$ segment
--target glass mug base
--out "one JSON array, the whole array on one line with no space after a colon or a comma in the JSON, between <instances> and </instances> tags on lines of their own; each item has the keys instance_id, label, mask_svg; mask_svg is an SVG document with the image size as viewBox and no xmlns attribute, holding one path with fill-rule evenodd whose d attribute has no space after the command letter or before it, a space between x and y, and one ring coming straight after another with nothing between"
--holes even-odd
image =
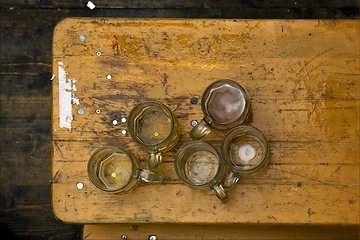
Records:
<instances>
[{"instance_id":1,"label":"glass mug base","mask_svg":"<svg viewBox=\"0 0 360 240\"><path fill-rule=\"evenodd\" d=\"M200 139L211 132L211 128L224 129L229 129L245 122L249 119L251 110L249 97L244 88L236 82L232 80L225 79L216 81L209 85L205 90L202 96L201 103L202 110L204 117L190 132L190 137L193 139Z\"/></svg>"},{"instance_id":2,"label":"glass mug base","mask_svg":"<svg viewBox=\"0 0 360 240\"><path fill-rule=\"evenodd\" d=\"M158 172L150 171L152 170L141 169L139 161L129 152L122 148L114 146L106 146L95 151L91 156L88 162L87 170L89 179L97 188L110 193L124 194L136 188L141 181L157 183L160 182Z\"/></svg>"},{"instance_id":3,"label":"glass mug base","mask_svg":"<svg viewBox=\"0 0 360 240\"><path fill-rule=\"evenodd\" d=\"M238 181L240 177L250 176L259 174L263 172L269 161L269 148L268 143L263 134L256 128L249 126L239 126L230 130L224 137L221 144L221 151L223 159L230 170L230 174L225 178L224 185L225 189L230 189Z\"/></svg>"},{"instance_id":4,"label":"glass mug base","mask_svg":"<svg viewBox=\"0 0 360 240\"><path fill-rule=\"evenodd\" d=\"M175 166L175 170L180 180L189 186L195 188L203 188L210 187L221 202L225 203L229 201L227 194L223 187L220 183L224 177L225 169L219 154L213 146L205 142L199 141L192 141L185 144L177 151L174 164Z\"/></svg>"},{"instance_id":5,"label":"glass mug base","mask_svg":"<svg viewBox=\"0 0 360 240\"><path fill-rule=\"evenodd\" d=\"M139 168L140 169L138 161L133 157L133 155L124 149L114 146L108 146L99 149L94 152L90 158L88 162L88 175L91 182L98 188L107 192L120 193L124 193L130 191L138 185Z\"/></svg>"},{"instance_id":6,"label":"glass mug base","mask_svg":"<svg viewBox=\"0 0 360 240\"><path fill-rule=\"evenodd\" d=\"M138 143L148 151L148 162L150 170L158 173L158 181L162 182L163 176L160 165L162 160L162 153L168 151L174 147L180 138L179 126L177 120L169 108L157 101L148 101L136 105L129 113L128 122L128 131L133 140Z\"/></svg>"},{"instance_id":7,"label":"glass mug base","mask_svg":"<svg viewBox=\"0 0 360 240\"><path fill-rule=\"evenodd\" d=\"M179 127L177 120L169 108L160 102L154 101L148 101L136 105L130 112L128 118L128 131L131 137L150 152L165 152L171 149L177 142L180 136Z\"/></svg>"}]
</instances>

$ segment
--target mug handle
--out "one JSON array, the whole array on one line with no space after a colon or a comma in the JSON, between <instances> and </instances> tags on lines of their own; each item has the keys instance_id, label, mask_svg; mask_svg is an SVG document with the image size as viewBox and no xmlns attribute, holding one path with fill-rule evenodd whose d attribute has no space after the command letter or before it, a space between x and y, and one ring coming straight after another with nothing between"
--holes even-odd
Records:
<instances>
[{"instance_id":1,"label":"mug handle","mask_svg":"<svg viewBox=\"0 0 360 240\"><path fill-rule=\"evenodd\" d=\"M211 132L210 124L205 121L205 119L202 119L196 126L191 129L190 133L190 137L193 139L198 139L196 140L203 138L203 137Z\"/></svg>"},{"instance_id":2,"label":"mug handle","mask_svg":"<svg viewBox=\"0 0 360 240\"><path fill-rule=\"evenodd\" d=\"M231 171L225 178L223 184L225 189L227 190L231 190L233 188L240 178L239 175Z\"/></svg>"},{"instance_id":3,"label":"mug handle","mask_svg":"<svg viewBox=\"0 0 360 240\"><path fill-rule=\"evenodd\" d=\"M149 170L145 169L140 170L140 179L145 182L154 183L159 183L163 182L163 175L161 171L161 167L160 167L162 160L162 154L159 152L149 152L148 158Z\"/></svg>"},{"instance_id":4,"label":"mug handle","mask_svg":"<svg viewBox=\"0 0 360 240\"><path fill-rule=\"evenodd\" d=\"M211 188L215 193L218 198L222 203L226 203L230 200L225 190L221 184L217 183L215 184L211 184L210 186Z\"/></svg>"}]
</instances>

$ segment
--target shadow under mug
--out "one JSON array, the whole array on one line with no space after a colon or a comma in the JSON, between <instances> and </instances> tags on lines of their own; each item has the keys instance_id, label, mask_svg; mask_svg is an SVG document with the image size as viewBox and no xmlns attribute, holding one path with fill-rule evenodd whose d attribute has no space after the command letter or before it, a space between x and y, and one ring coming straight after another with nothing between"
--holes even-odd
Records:
<instances>
[{"instance_id":1,"label":"shadow under mug","mask_svg":"<svg viewBox=\"0 0 360 240\"><path fill-rule=\"evenodd\" d=\"M190 131L190 137L193 139L200 139L211 132L211 128L224 129L229 129L241 124L248 119L251 111L250 101L248 95L242 86L233 80L223 79L225 80L219 80L214 82L207 87L203 93L201 100L201 105L204 116L202 120Z\"/></svg>"},{"instance_id":2,"label":"shadow under mug","mask_svg":"<svg viewBox=\"0 0 360 240\"><path fill-rule=\"evenodd\" d=\"M162 181L163 177L160 166L162 159L162 153L172 149L178 141L180 136L179 127L177 120L169 108L157 101L148 101L136 105L130 112L128 119L128 131L133 140L138 143L148 151L148 162L150 170L158 173L159 181Z\"/></svg>"},{"instance_id":3,"label":"shadow under mug","mask_svg":"<svg viewBox=\"0 0 360 240\"><path fill-rule=\"evenodd\" d=\"M225 167L216 149L211 145L202 141L192 141L185 144L177 151L174 164L175 164L175 170L180 180L189 186L195 188L205 188L210 187L221 202L225 203L229 201L228 195L220 183L224 177L225 173Z\"/></svg>"},{"instance_id":4,"label":"shadow under mug","mask_svg":"<svg viewBox=\"0 0 360 240\"><path fill-rule=\"evenodd\" d=\"M114 146L106 146L95 151L89 159L87 167L88 177L93 184L100 189L107 192L123 194L128 192L136 188L140 181L157 183L158 181L157 173L145 169L141 169L139 162L131 153L122 148Z\"/></svg>"},{"instance_id":5,"label":"shadow under mug","mask_svg":"<svg viewBox=\"0 0 360 240\"><path fill-rule=\"evenodd\" d=\"M230 169L230 173L224 178L224 185L225 189L231 189L241 177L255 175L261 173L267 165L269 161L269 146L264 136L257 128L249 126L239 126L230 130L224 137L221 144L221 153L224 161Z\"/></svg>"}]
</instances>

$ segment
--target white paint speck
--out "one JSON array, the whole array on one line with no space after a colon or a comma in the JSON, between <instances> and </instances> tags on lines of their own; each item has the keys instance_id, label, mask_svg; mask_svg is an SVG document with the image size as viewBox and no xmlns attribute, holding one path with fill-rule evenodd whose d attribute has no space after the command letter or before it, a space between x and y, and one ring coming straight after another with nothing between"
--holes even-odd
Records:
<instances>
[{"instance_id":1,"label":"white paint speck","mask_svg":"<svg viewBox=\"0 0 360 240\"><path fill-rule=\"evenodd\" d=\"M117 125L118 123L118 121L117 120L113 120L112 123L113 125Z\"/></svg>"},{"instance_id":2,"label":"white paint speck","mask_svg":"<svg viewBox=\"0 0 360 240\"><path fill-rule=\"evenodd\" d=\"M85 114L85 110L83 108L79 108L81 109L78 109L77 113L80 115L84 115Z\"/></svg>"},{"instance_id":3,"label":"white paint speck","mask_svg":"<svg viewBox=\"0 0 360 240\"><path fill-rule=\"evenodd\" d=\"M121 120L122 123L126 123L127 119L124 117L122 117Z\"/></svg>"},{"instance_id":4,"label":"white paint speck","mask_svg":"<svg viewBox=\"0 0 360 240\"><path fill-rule=\"evenodd\" d=\"M80 41L84 42L86 40L86 36L83 34L82 33L79 37Z\"/></svg>"},{"instance_id":5,"label":"white paint speck","mask_svg":"<svg viewBox=\"0 0 360 240\"><path fill-rule=\"evenodd\" d=\"M76 185L76 187L79 191L80 190L84 188L84 184L80 182L79 181Z\"/></svg>"},{"instance_id":6,"label":"white paint speck","mask_svg":"<svg viewBox=\"0 0 360 240\"><path fill-rule=\"evenodd\" d=\"M75 87L76 79L70 79L68 82L67 78L67 74L64 68L64 66L63 62L58 62L58 76L59 84L58 82L59 90L59 112L60 124L60 128L67 128L71 130L71 123L73 119L72 110L72 105L81 103L78 101L80 100L75 97L74 91L76 91L76 85Z\"/></svg>"},{"instance_id":7,"label":"white paint speck","mask_svg":"<svg viewBox=\"0 0 360 240\"><path fill-rule=\"evenodd\" d=\"M125 130L123 130L120 132L124 135L126 135L127 131Z\"/></svg>"},{"instance_id":8,"label":"white paint speck","mask_svg":"<svg viewBox=\"0 0 360 240\"><path fill-rule=\"evenodd\" d=\"M112 77L111 75L110 75L108 75L106 76L109 81Z\"/></svg>"},{"instance_id":9,"label":"white paint speck","mask_svg":"<svg viewBox=\"0 0 360 240\"><path fill-rule=\"evenodd\" d=\"M198 124L198 121L196 120L192 120L190 123L191 126L194 127Z\"/></svg>"},{"instance_id":10,"label":"white paint speck","mask_svg":"<svg viewBox=\"0 0 360 240\"><path fill-rule=\"evenodd\" d=\"M90 1L88 1L87 6L88 8L92 10L96 7L94 3Z\"/></svg>"}]
</instances>

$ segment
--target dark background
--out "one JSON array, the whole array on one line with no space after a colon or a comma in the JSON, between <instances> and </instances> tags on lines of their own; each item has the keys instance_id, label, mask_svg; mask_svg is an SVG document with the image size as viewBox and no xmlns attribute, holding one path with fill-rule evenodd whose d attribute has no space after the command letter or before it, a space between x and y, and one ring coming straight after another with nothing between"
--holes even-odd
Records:
<instances>
[{"instance_id":1,"label":"dark background","mask_svg":"<svg viewBox=\"0 0 360 240\"><path fill-rule=\"evenodd\" d=\"M93 0L96 6L93 11L86 7L88 1L76 0L1 0L1 27L0 54L1 60L0 71L0 235L2 240L5 233L11 234L13 239L80 239L82 226L65 224L55 219L52 213L50 188L51 172L50 146L51 138L51 60L52 37L54 26L63 18L76 16L89 17L105 16L114 17L208 18L239 18L262 19L270 18L293 19L359 19L359 0L272 0L245 0L241 1L207 0Z\"/></svg>"}]
</instances>

